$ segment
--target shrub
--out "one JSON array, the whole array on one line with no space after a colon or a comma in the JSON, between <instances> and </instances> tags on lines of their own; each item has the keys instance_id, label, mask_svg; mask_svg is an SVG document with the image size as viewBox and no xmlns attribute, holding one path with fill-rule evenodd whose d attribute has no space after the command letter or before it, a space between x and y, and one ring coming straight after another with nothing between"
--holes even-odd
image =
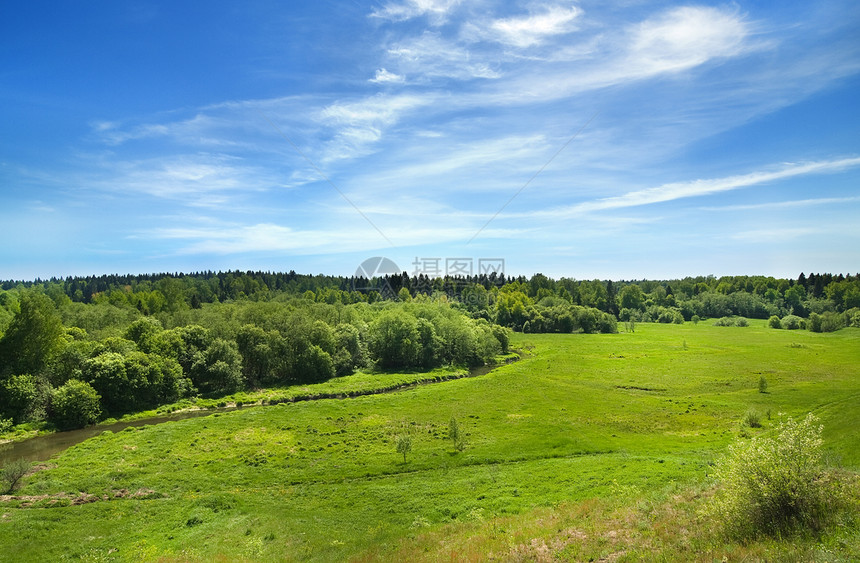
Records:
<instances>
[{"instance_id":1,"label":"shrub","mask_svg":"<svg viewBox=\"0 0 860 563\"><path fill-rule=\"evenodd\" d=\"M759 380L758 387L759 392L762 393L767 393L768 384L764 376L761 376Z\"/></svg>"},{"instance_id":2,"label":"shrub","mask_svg":"<svg viewBox=\"0 0 860 563\"><path fill-rule=\"evenodd\" d=\"M730 327L734 326L741 327L746 327L750 325L747 319L743 317L729 317L725 316L720 318L714 322L714 326L719 326Z\"/></svg>"},{"instance_id":3,"label":"shrub","mask_svg":"<svg viewBox=\"0 0 860 563\"><path fill-rule=\"evenodd\" d=\"M711 504L712 515L720 519L729 535L735 537L780 536L800 528L818 530L824 525L826 517L839 500L838 490L826 481L821 464L822 428L812 413L800 422L789 419L779 424L775 436L758 436L746 442L739 442L729 447L728 455L717 465L716 477L721 486Z\"/></svg>"},{"instance_id":4,"label":"shrub","mask_svg":"<svg viewBox=\"0 0 860 563\"><path fill-rule=\"evenodd\" d=\"M809 330L813 332L833 332L844 327L845 321L844 316L831 311L827 311L820 314L814 312L810 314L808 326Z\"/></svg>"},{"instance_id":5,"label":"shrub","mask_svg":"<svg viewBox=\"0 0 860 563\"><path fill-rule=\"evenodd\" d=\"M751 428L760 428L762 427L760 414L756 411L751 409L745 415L742 422L742 424Z\"/></svg>"},{"instance_id":6,"label":"shrub","mask_svg":"<svg viewBox=\"0 0 860 563\"><path fill-rule=\"evenodd\" d=\"M801 317L794 315L787 315L782 319L781 323L782 329L792 330L796 330L802 328L803 324L803 320Z\"/></svg>"},{"instance_id":7,"label":"shrub","mask_svg":"<svg viewBox=\"0 0 860 563\"><path fill-rule=\"evenodd\" d=\"M774 315L769 318L768 322L768 326L771 328L777 329L781 329L782 325L779 317L775 315Z\"/></svg>"},{"instance_id":8,"label":"shrub","mask_svg":"<svg viewBox=\"0 0 860 563\"><path fill-rule=\"evenodd\" d=\"M682 313L678 309L670 308L658 307L656 311L656 321L659 323L670 324L668 323L679 324L683 324L684 321Z\"/></svg>"},{"instance_id":9,"label":"shrub","mask_svg":"<svg viewBox=\"0 0 860 563\"><path fill-rule=\"evenodd\" d=\"M507 328L497 325L493 325L491 327L494 337L498 340L501 347L501 353L504 354L508 353L509 349L509 332Z\"/></svg>"},{"instance_id":10,"label":"shrub","mask_svg":"<svg viewBox=\"0 0 860 563\"><path fill-rule=\"evenodd\" d=\"M8 463L0 469L0 481L3 485L6 494L10 494L17 485L21 478L29 471L31 464L25 460L19 459L19 460Z\"/></svg>"},{"instance_id":11,"label":"shrub","mask_svg":"<svg viewBox=\"0 0 860 563\"><path fill-rule=\"evenodd\" d=\"M69 429L80 428L96 422L101 414L100 397L93 387L85 382L73 379L54 391L51 403L51 420L59 429Z\"/></svg>"}]
</instances>

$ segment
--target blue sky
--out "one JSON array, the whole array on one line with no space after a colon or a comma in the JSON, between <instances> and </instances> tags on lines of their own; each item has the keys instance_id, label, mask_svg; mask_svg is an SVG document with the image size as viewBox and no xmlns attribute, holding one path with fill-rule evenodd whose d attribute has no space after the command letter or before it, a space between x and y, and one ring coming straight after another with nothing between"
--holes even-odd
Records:
<instances>
[{"instance_id":1,"label":"blue sky","mask_svg":"<svg viewBox=\"0 0 860 563\"><path fill-rule=\"evenodd\" d=\"M350 275L365 258L386 255L412 274L416 258L471 258L503 258L507 273L612 279L668 278L689 275L761 274L794 277L800 273L860 271L860 5L855 0L756 2L565 1L347 0L308 2L0 2L0 223L0 279L115 273L249 269Z\"/></svg>"}]
</instances>

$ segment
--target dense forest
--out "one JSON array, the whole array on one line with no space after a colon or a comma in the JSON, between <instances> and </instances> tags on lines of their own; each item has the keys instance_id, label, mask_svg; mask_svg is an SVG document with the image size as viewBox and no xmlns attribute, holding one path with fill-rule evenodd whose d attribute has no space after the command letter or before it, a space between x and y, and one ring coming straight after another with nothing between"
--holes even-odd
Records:
<instances>
[{"instance_id":1,"label":"dense forest","mask_svg":"<svg viewBox=\"0 0 860 563\"><path fill-rule=\"evenodd\" d=\"M688 278L664 281L579 281L565 278L554 280L541 274L514 278L496 274L468 277L388 276L374 279L237 271L214 273L81 277L0 283L0 432L20 423L47 423L58 428L71 428L199 395L215 397L246 389L317 382L363 370L398 370L427 369L444 365L473 366L485 364L507 351L508 330L527 332L617 332L619 320L633 331L637 322L680 323L714 318L716 324L745 326L747 318L767 319L771 328L831 331L847 326L860 326L860 275L802 274L795 280L753 276Z\"/></svg>"}]
</instances>

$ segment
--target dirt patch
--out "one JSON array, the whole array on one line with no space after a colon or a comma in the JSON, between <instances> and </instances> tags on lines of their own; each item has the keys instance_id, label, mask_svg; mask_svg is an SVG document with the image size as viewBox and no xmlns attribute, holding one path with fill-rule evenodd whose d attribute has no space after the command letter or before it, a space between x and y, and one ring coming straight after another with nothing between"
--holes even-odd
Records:
<instances>
[{"instance_id":1,"label":"dirt patch","mask_svg":"<svg viewBox=\"0 0 860 563\"><path fill-rule=\"evenodd\" d=\"M638 386L633 386L617 385L614 387L618 389L633 390L643 391L650 392L664 392L668 390L665 388L654 388Z\"/></svg>"},{"instance_id":2,"label":"dirt patch","mask_svg":"<svg viewBox=\"0 0 860 563\"><path fill-rule=\"evenodd\" d=\"M38 495L0 495L0 503L19 503L19 508L48 508L56 506L77 506L96 502L125 499L142 500L158 498L163 498L164 495L151 489L140 489L132 493L126 489L113 490L110 494L98 495L83 492L76 495L65 493Z\"/></svg>"}]
</instances>

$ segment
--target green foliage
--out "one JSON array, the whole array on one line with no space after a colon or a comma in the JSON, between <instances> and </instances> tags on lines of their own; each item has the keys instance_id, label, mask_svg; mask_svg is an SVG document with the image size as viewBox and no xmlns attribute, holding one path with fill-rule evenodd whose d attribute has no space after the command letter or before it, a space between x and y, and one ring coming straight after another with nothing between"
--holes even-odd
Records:
<instances>
[{"instance_id":1,"label":"green foliage","mask_svg":"<svg viewBox=\"0 0 860 563\"><path fill-rule=\"evenodd\" d=\"M499 343L501 348L500 353L504 354L508 353L509 349L509 332L507 328L496 325L492 325L491 329L494 336ZM860 314L858 314L858 318L860 318Z\"/></svg>"},{"instance_id":2,"label":"green foliage","mask_svg":"<svg viewBox=\"0 0 860 563\"><path fill-rule=\"evenodd\" d=\"M250 383L258 385L271 379L273 365L276 361L272 346L273 340L280 339L280 335L276 331L268 332L256 325L246 324L240 328L236 336L237 348L242 358L242 366L243 374Z\"/></svg>"},{"instance_id":3,"label":"green foliage","mask_svg":"<svg viewBox=\"0 0 860 563\"><path fill-rule=\"evenodd\" d=\"M370 325L369 349L371 354L376 360L379 366L386 369L408 368L418 365L421 357L421 339L418 330L418 323L414 316L406 312L394 311L385 311Z\"/></svg>"},{"instance_id":4,"label":"green foliage","mask_svg":"<svg viewBox=\"0 0 860 563\"><path fill-rule=\"evenodd\" d=\"M101 415L100 397L94 388L85 382L72 379L54 391L51 402L50 419L57 427L64 430L68 429L81 428L98 421Z\"/></svg>"},{"instance_id":5,"label":"green foliage","mask_svg":"<svg viewBox=\"0 0 860 563\"><path fill-rule=\"evenodd\" d=\"M749 323L747 319L743 317L722 317L713 323L714 326L727 327L748 327Z\"/></svg>"},{"instance_id":6,"label":"green foliage","mask_svg":"<svg viewBox=\"0 0 860 563\"><path fill-rule=\"evenodd\" d=\"M629 309L633 310L644 309L644 305L645 299L640 287L634 283L623 287L619 293L620 307L624 309Z\"/></svg>"},{"instance_id":7,"label":"green foliage","mask_svg":"<svg viewBox=\"0 0 860 563\"><path fill-rule=\"evenodd\" d=\"M335 368L334 363L329 353L316 344L310 344L298 357L296 364L297 376L297 381L304 383L317 383L326 381L335 376Z\"/></svg>"},{"instance_id":8,"label":"green foliage","mask_svg":"<svg viewBox=\"0 0 860 563\"><path fill-rule=\"evenodd\" d=\"M739 442L730 446L728 454L717 466L716 477L721 487L713 502L712 514L720 519L729 535L744 538L753 538L761 535L780 536L802 529L817 531L821 529L834 502L833 490L825 479L821 461L822 429L816 417L810 413L800 422L788 419L779 424L774 436L758 436L746 442Z\"/></svg>"},{"instance_id":9,"label":"green foliage","mask_svg":"<svg viewBox=\"0 0 860 563\"><path fill-rule=\"evenodd\" d=\"M774 315L769 318L768 322L768 326L771 328L776 329L780 329L782 328L782 324L779 317L780 316Z\"/></svg>"},{"instance_id":10,"label":"green foliage","mask_svg":"<svg viewBox=\"0 0 860 563\"><path fill-rule=\"evenodd\" d=\"M742 424L750 428L760 428L763 426L761 422L761 416L757 410L751 409L746 412L743 418Z\"/></svg>"},{"instance_id":11,"label":"green foliage","mask_svg":"<svg viewBox=\"0 0 860 563\"><path fill-rule=\"evenodd\" d=\"M5 494L11 494L21 480L30 469L31 464L24 460L20 459L6 464L0 469L0 482L4 488Z\"/></svg>"},{"instance_id":12,"label":"green foliage","mask_svg":"<svg viewBox=\"0 0 860 563\"><path fill-rule=\"evenodd\" d=\"M123 334L123 338L135 342L140 350L148 353L157 351L158 343L156 337L164 330L161 324L157 319L150 317L144 317L132 323Z\"/></svg>"},{"instance_id":13,"label":"green foliage","mask_svg":"<svg viewBox=\"0 0 860 563\"><path fill-rule=\"evenodd\" d=\"M810 314L808 321L808 327L811 332L834 332L844 327L845 323L844 316L832 311L827 311L820 314L814 312Z\"/></svg>"},{"instance_id":14,"label":"green foliage","mask_svg":"<svg viewBox=\"0 0 860 563\"><path fill-rule=\"evenodd\" d=\"M452 442L453 446L456 451L463 451L465 448L465 444L464 437L460 429L456 419L453 415L449 422L448 435Z\"/></svg>"},{"instance_id":15,"label":"green foliage","mask_svg":"<svg viewBox=\"0 0 860 563\"><path fill-rule=\"evenodd\" d=\"M795 330L799 329L804 328L805 322L801 317L794 315L786 315L781 322L781 328L788 330Z\"/></svg>"},{"instance_id":16,"label":"green foliage","mask_svg":"<svg viewBox=\"0 0 860 563\"><path fill-rule=\"evenodd\" d=\"M37 402L39 394L36 378L30 375L19 375L0 380L0 417L5 416L11 418L16 425L30 419L34 410L38 407Z\"/></svg>"},{"instance_id":17,"label":"green foliage","mask_svg":"<svg viewBox=\"0 0 860 563\"><path fill-rule=\"evenodd\" d=\"M23 293L20 298L20 308L13 317L5 333L0 340L0 371L15 374L29 373L34 374L40 373L63 343L64 329L60 318L50 298L43 294L31 291Z\"/></svg>"},{"instance_id":18,"label":"green foliage","mask_svg":"<svg viewBox=\"0 0 860 563\"><path fill-rule=\"evenodd\" d=\"M764 376L761 376L758 383L758 387L759 393L767 393L768 385L768 384Z\"/></svg>"},{"instance_id":19,"label":"green foliage","mask_svg":"<svg viewBox=\"0 0 860 563\"><path fill-rule=\"evenodd\" d=\"M333 359L335 364L336 375L340 376L349 374L358 368L365 367L367 362L365 345L362 341L359 330L354 325L343 323L339 323L335 329L334 337L335 341L336 355Z\"/></svg>"},{"instance_id":20,"label":"green foliage","mask_svg":"<svg viewBox=\"0 0 860 563\"><path fill-rule=\"evenodd\" d=\"M666 323L683 324L684 320L683 316L680 310L673 308L662 307L658 306L659 307L653 307L649 309L648 313L651 318L657 322L662 323Z\"/></svg>"},{"instance_id":21,"label":"green foliage","mask_svg":"<svg viewBox=\"0 0 860 563\"><path fill-rule=\"evenodd\" d=\"M395 440L396 452L403 455L403 462L406 463L407 458L407 454L411 453L412 447L412 438L408 433L404 433L398 435Z\"/></svg>"},{"instance_id":22,"label":"green foliage","mask_svg":"<svg viewBox=\"0 0 860 563\"><path fill-rule=\"evenodd\" d=\"M204 350L199 350L194 354L192 364L189 371L190 378L196 388L206 394L222 394L234 392L244 387L244 379L242 375L241 357L234 342L216 338ZM312 365L308 369L317 369L317 365Z\"/></svg>"},{"instance_id":23,"label":"green foliage","mask_svg":"<svg viewBox=\"0 0 860 563\"><path fill-rule=\"evenodd\" d=\"M764 372L788 392L754 396L759 411L818 412L827 423L828 446L852 468L858 465L857 361L858 330L822 335L771 330L731 330L707 326L643 324L631 336L512 334L512 347L530 350L523 359L482 376L395 393L340 400L291 402L313 393L347 396L345 389L384 389L434 374L383 374L368 372L315 385L258 391L285 399L284 406L254 408L97 436L55 457L49 468L28 477L20 494L53 496L78 491L111 498L118 491L152 490L164 497L157 501L134 498L47 510L3 506L11 525L0 525L0 544L5 553L26 553L31 560L55 561L70 553L85 558L232 560L396 560L451 559L479 559L491 551L501 559L597 560L623 550L627 559L682 561L693 559L776 560L856 559L856 518L828 528L822 536L737 544L709 534L716 520L695 518L698 505L711 497L698 486L714 456L725 449L750 400L750 373ZM470 431L467 455L450 455L449 420L455 411L461 431ZM395 435L409 432L413 447L405 462L396 450ZM240 304L231 306L237 329L249 321ZM360 323L345 306L330 322ZM366 322L380 309L361 306L358 312ZM248 399L249 393L209 400L213 403ZM538 537L541 550L515 551ZM557 516L580 514L583 518L570 526ZM189 309L186 322L205 322ZM191 529L184 524L196 515L202 521ZM678 351L683 339L695 354ZM591 548L584 547L579 532L589 537ZM93 538L81 545L81 529ZM21 531L40 530L37 539ZM416 548L402 557L400 547ZM274 532L278 541L263 540Z\"/></svg>"}]
</instances>

